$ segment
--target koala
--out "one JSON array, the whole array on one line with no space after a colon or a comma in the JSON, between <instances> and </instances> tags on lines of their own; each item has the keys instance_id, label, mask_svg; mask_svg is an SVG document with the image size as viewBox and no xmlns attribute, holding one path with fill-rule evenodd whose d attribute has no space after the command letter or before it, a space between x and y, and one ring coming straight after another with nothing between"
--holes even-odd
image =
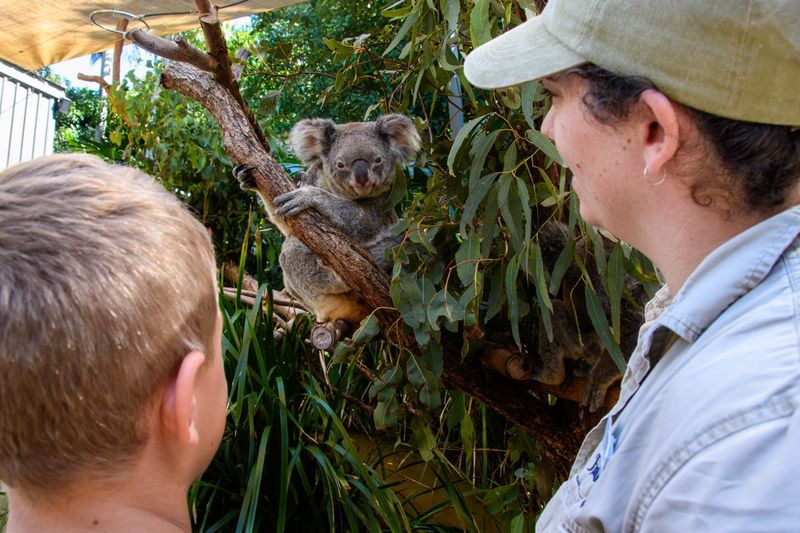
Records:
<instances>
[{"instance_id":1,"label":"koala","mask_svg":"<svg viewBox=\"0 0 800 533\"><path fill-rule=\"evenodd\" d=\"M553 340L549 341L541 317L538 326L538 361L532 379L551 385L560 385L568 380L569 374L587 378L587 384L582 404L588 407L591 413L603 406L608 388L621 378L619 370L597 335L592 331L590 319L586 311L582 288L576 286L583 283L580 270L573 266L565 274L562 284L563 299L556 298L550 299L553 306L551 317ZM641 284L627 276L625 283L630 299L624 298L622 302L621 347L623 356L627 359L635 347L639 325L633 317L639 315L633 310L642 308L647 297ZM567 229L563 224L550 222L540 228L540 242L544 256L555 258L567 243L566 235ZM598 295L604 308L608 310L608 298L602 289L603 284L597 273L590 268L593 285L601 289ZM575 254L587 261L588 253L585 241L579 240L576 244ZM578 343L579 333L576 318L583 332L583 345Z\"/></svg>"},{"instance_id":2,"label":"koala","mask_svg":"<svg viewBox=\"0 0 800 533\"><path fill-rule=\"evenodd\" d=\"M372 311L343 281L299 240L294 236L283 221L283 217L292 217L307 209L315 209L331 223L367 251L375 262L388 272L390 267L385 252L399 243L400 237L395 230L399 220L393 207L386 204L395 180L396 166L414 157L420 149L420 138L411 120L404 115L390 114L379 117L376 121L339 124L327 119L308 119L298 122L290 132L290 144L307 170L299 176L299 188L276 197L273 204L261 195L270 219L286 237L279 259L287 292L313 314L318 322L341 319L355 325ZM249 167L238 166L233 170L243 189L256 189Z\"/></svg>"},{"instance_id":3,"label":"koala","mask_svg":"<svg viewBox=\"0 0 800 533\"><path fill-rule=\"evenodd\" d=\"M566 361L571 360L575 364L571 366L573 375L587 378L587 385L582 404L589 407L590 412L594 412L603 405L608 388L620 378L619 371L610 356L594 333L584 332L585 343L581 346L577 341L579 334L572 315L566 303L558 299L551 299L553 307L551 317L553 340L549 341L542 321L540 320L538 329L539 345L538 355L541 362L536 368L532 378L543 383L551 385L560 385L567 380L567 368Z\"/></svg>"}]
</instances>

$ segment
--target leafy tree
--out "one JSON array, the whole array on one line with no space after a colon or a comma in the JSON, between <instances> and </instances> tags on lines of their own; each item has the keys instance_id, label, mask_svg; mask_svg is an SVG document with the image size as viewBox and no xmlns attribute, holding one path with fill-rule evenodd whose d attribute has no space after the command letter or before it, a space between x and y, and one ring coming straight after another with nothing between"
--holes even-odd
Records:
<instances>
[{"instance_id":1,"label":"leafy tree","mask_svg":"<svg viewBox=\"0 0 800 533\"><path fill-rule=\"evenodd\" d=\"M56 132L54 144L54 152L74 151L75 147L83 144L96 142L96 137L99 132L98 128L102 122L106 104L104 100L98 96L97 91L82 87L67 87L66 96L72 103L66 113L56 113L55 117L56 123Z\"/></svg>"},{"instance_id":2,"label":"leafy tree","mask_svg":"<svg viewBox=\"0 0 800 533\"><path fill-rule=\"evenodd\" d=\"M356 84L352 84L347 92L331 99L331 84L336 81L335 72L344 62L344 58L331 52L325 42L344 41L356 43L378 32L390 32L398 25L387 21L381 14L380 3L375 0L356 0L348 2L333 0L313 0L304 3L254 16L252 31L235 34L228 44L235 47L243 46L252 52L243 80L243 94L252 102L260 101L259 107L262 116L277 104L277 112L270 117L270 127L277 133L284 133L298 120L317 116L332 117L342 122L364 120L374 102L373 92L380 86L380 80L365 76Z\"/></svg>"}]
</instances>

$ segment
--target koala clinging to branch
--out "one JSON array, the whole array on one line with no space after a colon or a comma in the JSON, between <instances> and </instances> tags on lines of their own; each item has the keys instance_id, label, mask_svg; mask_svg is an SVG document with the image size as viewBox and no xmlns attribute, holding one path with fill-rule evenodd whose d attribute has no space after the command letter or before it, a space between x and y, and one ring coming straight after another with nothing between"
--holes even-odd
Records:
<instances>
[{"instance_id":1,"label":"koala clinging to branch","mask_svg":"<svg viewBox=\"0 0 800 533\"><path fill-rule=\"evenodd\" d=\"M340 319L356 324L372 311L339 277L294 236L283 221L283 217L293 216L312 207L368 252L376 263L388 271L387 250L400 242L395 230L398 218L392 206L386 204L394 183L397 164L406 162L419 152L420 138L411 120L402 114L383 115L373 122L357 122L338 125L328 119L305 119L296 124L290 134L291 145L307 170L300 178L300 187L274 199L274 205L261 195L270 219L286 237L279 259L286 289L294 298L315 315L318 322ZM233 171L243 189L257 189L248 166L238 166Z\"/></svg>"}]
</instances>

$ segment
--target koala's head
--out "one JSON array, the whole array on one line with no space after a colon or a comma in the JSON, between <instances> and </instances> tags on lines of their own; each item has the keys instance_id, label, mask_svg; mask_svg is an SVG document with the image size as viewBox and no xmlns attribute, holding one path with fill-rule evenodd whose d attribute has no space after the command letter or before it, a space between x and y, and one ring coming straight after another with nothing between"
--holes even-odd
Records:
<instances>
[{"instance_id":1,"label":"koala's head","mask_svg":"<svg viewBox=\"0 0 800 533\"><path fill-rule=\"evenodd\" d=\"M398 114L380 116L375 122L357 122L338 125L328 119L305 119L296 124L290 133L290 141L295 152L310 171L316 173L317 185L337 195L350 199L377 197L388 194L394 181L396 164L405 162L417 154L420 147L420 138L412 122L408 117Z\"/></svg>"}]
</instances>

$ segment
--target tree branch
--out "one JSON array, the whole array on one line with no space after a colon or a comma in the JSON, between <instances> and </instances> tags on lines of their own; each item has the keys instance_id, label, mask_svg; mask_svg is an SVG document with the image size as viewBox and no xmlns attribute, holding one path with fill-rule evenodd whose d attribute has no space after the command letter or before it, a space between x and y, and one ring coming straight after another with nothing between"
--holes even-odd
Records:
<instances>
[{"instance_id":1,"label":"tree branch","mask_svg":"<svg viewBox=\"0 0 800 533\"><path fill-rule=\"evenodd\" d=\"M119 84L121 75L121 57L124 45L124 40L125 36L124 33L127 29L129 23L128 19L122 18L117 23L116 29L120 32L117 36L114 46L112 70L112 83L116 85Z\"/></svg>"},{"instance_id":2,"label":"tree branch","mask_svg":"<svg viewBox=\"0 0 800 533\"><path fill-rule=\"evenodd\" d=\"M251 109L240 93L238 84L233 73L231 60L229 54L226 40L221 28L218 13L219 7L211 5L210 0L195 0L196 5L201 14L199 19L206 43L207 52L216 62L216 66L212 71L214 77L234 98L244 113L257 138L266 151L270 151L269 143L257 122Z\"/></svg>"},{"instance_id":3,"label":"tree branch","mask_svg":"<svg viewBox=\"0 0 800 533\"><path fill-rule=\"evenodd\" d=\"M459 339L444 339L444 368L442 376L445 385L450 389L462 391L479 400L524 430L542 445L543 453L553 461L562 476L566 477L584 436L600 417L600 413L589 415L587 410L581 408L575 402L561 401L550 407L525 387L484 368L477 362L469 358L462 361L458 344ZM532 384L538 391L540 384Z\"/></svg>"},{"instance_id":4,"label":"tree branch","mask_svg":"<svg viewBox=\"0 0 800 533\"><path fill-rule=\"evenodd\" d=\"M185 62L195 66L204 71L213 72L217 67L217 60L190 45L183 38L178 37L173 41L157 36L144 29L135 29L127 34L129 39L142 48L158 56L177 61Z\"/></svg>"},{"instance_id":5,"label":"tree branch","mask_svg":"<svg viewBox=\"0 0 800 533\"><path fill-rule=\"evenodd\" d=\"M102 76L88 75L80 73L77 76L79 80L83 81L90 82L98 83L104 91L108 92L110 85Z\"/></svg>"}]
</instances>

